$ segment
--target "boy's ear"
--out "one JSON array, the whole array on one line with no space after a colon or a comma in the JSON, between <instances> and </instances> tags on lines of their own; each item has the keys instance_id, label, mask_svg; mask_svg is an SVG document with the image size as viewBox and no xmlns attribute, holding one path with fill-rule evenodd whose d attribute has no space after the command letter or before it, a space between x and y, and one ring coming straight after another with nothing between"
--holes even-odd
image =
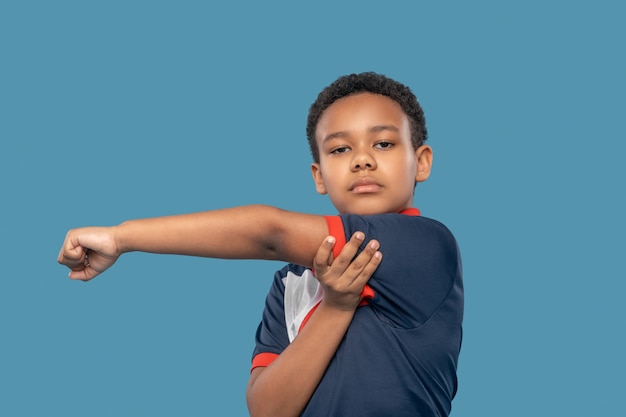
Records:
<instances>
[{"instance_id":1,"label":"boy's ear","mask_svg":"<svg viewBox=\"0 0 626 417\"><path fill-rule=\"evenodd\" d=\"M427 145L421 145L416 151L417 167L415 180L418 182L422 182L427 180L430 174L432 165L433 157L433 153L431 147Z\"/></svg>"},{"instance_id":2,"label":"boy's ear","mask_svg":"<svg viewBox=\"0 0 626 417\"><path fill-rule=\"evenodd\" d=\"M325 185L322 176L320 165L319 163L312 163L311 168L313 179L315 183L316 191L320 194L327 194L326 186Z\"/></svg>"}]
</instances>

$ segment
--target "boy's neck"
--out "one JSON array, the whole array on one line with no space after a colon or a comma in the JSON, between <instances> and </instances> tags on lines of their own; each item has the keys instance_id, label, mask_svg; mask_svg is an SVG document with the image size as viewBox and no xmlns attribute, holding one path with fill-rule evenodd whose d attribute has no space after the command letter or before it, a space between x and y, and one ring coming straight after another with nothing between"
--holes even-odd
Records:
<instances>
[{"instance_id":1,"label":"boy's neck","mask_svg":"<svg viewBox=\"0 0 626 417\"><path fill-rule=\"evenodd\" d=\"M414 207L408 207L404 209L397 212L376 213L372 213L367 215L388 214L394 214L392 213L411 215L420 216L421 214L420 210L418 208ZM354 214L359 215L361 214L355 213L341 213L344 214Z\"/></svg>"}]
</instances>

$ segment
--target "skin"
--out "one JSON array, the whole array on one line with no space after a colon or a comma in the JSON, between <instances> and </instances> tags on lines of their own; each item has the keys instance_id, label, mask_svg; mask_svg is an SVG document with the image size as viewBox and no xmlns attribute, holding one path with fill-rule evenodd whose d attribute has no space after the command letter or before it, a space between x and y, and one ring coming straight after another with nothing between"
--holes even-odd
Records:
<instances>
[{"instance_id":1,"label":"skin","mask_svg":"<svg viewBox=\"0 0 626 417\"><path fill-rule=\"evenodd\" d=\"M92 279L113 265L121 254L134 251L176 254L233 259L273 259L313 267L324 291L324 299L294 341L269 366L255 368L251 373L247 391L247 401L251 416L297 416L302 412L342 340L360 301L361 291L382 260L378 242L373 239L355 259L359 245L367 238L361 232L355 233L335 260L331 254L335 239L327 236L327 224L322 216L291 212L260 205L149 219L132 220L113 227L92 227L69 230L57 261L70 268L70 278L85 281ZM369 214L395 212L412 207L414 184L428 179L432 162L432 150L425 145L414 150L411 144L408 119L397 103L385 96L363 93L338 100L326 109L318 124L316 138L320 151L320 162L312 165L312 173L317 193L327 194L340 213Z\"/></svg>"},{"instance_id":2,"label":"skin","mask_svg":"<svg viewBox=\"0 0 626 417\"><path fill-rule=\"evenodd\" d=\"M425 144L416 149L412 146L408 118L397 103L385 96L363 93L340 99L326 109L319 121L316 132L316 139L320 153L320 163L312 163L312 173L317 192L321 194L327 194L340 213L373 214L396 212L412 207L413 193L415 183L425 181L429 176L432 163L432 149Z\"/></svg>"}]
</instances>

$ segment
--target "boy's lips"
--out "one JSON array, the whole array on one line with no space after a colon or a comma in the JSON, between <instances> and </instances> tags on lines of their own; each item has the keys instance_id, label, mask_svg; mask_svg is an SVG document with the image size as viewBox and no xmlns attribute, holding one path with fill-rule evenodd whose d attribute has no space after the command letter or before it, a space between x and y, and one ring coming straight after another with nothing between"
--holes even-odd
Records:
<instances>
[{"instance_id":1,"label":"boy's lips","mask_svg":"<svg viewBox=\"0 0 626 417\"><path fill-rule=\"evenodd\" d=\"M371 178L366 177L364 178L359 178L354 181L350 184L349 191L359 194L362 193L371 193L379 191L383 187L378 182Z\"/></svg>"}]
</instances>

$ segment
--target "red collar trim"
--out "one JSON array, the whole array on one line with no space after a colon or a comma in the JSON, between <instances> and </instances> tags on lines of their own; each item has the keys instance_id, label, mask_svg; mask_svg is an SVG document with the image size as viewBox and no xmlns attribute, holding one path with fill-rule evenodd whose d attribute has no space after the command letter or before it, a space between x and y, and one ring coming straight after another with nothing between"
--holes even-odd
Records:
<instances>
[{"instance_id":1,"label":"red collar trim","mask_svg":"<svg viewBox=\"0 0 626 417\"><path fill-rule=\"evenodd\" d=\"M420 216L421 214L418 208L409 208L404 210L403 210L399 213L402 214L413 216Z\"/></svg>"}]
</instances>

